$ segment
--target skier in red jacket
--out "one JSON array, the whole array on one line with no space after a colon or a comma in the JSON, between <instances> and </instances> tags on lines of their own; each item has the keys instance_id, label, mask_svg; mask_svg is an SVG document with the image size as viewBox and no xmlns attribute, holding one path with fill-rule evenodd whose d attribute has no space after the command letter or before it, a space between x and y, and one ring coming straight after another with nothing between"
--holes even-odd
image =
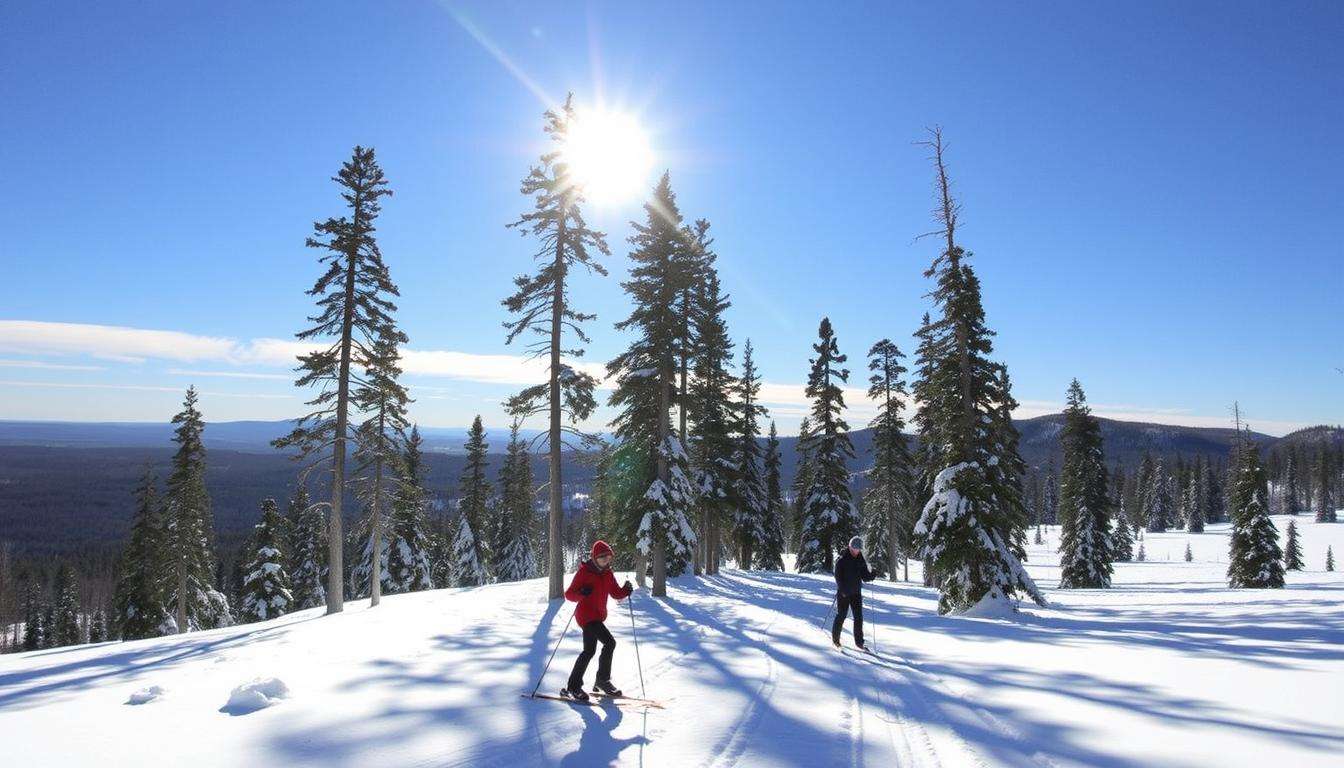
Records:
<instances>
[{"instance_id":1,"label":"skier in red jacket","mask_svg":"<svg viewBox=\"0 0 1344 768\"><path fill-rule=\"evenodd\" d=\"M633 587L628 580L618 586L611 568L614 557L612 549L604 541L598 540L592 546L589 559L581 563L565 593L566 599L577 603L575 618L583 632L583 650L576 660L566 687L560 691L561 696L587 702L590 696L583 690L583 677L600 640L602 648L594 691L611 696L622 696L621 691L610 682L613 655L616 642L604 623L607 616L607 600L609 596L621 601L632 593Z\"/></svg>"}]
</instances>

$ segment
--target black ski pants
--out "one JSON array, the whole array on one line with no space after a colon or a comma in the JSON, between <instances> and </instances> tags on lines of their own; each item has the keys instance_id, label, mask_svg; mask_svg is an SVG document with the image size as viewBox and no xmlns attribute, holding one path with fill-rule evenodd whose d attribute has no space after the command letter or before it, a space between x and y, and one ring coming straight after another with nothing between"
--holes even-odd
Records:
<instances>
[{"instance_id":1,"label":"black ski pants","mask_svg":"<svg viewBox=\"0 0 1344 768\"><path fill-rule=\"evenodd\" d=\"M602 643L596 681L601 682L610 680L613 656L616 642L610 632L602 621L592 621L582 627L583 639L583 650L576 660L568 682L569 691L583 689L583 679L590 661L595 653L598 642Z\"/></svg>"},{"instance_id":2,"label":"black ski pants","mask_svg":"<svg viewBox=\"0 0 1344 768\"><path fill-rule=\"evenodd\" d=\"M861 591L851 595L837 595L836 613L832 628L833 641L839 644L842 628L847 612L852 610L853 616L853 632L856 645L863 646L864 641Z\"/></svg>"}]
</instances>

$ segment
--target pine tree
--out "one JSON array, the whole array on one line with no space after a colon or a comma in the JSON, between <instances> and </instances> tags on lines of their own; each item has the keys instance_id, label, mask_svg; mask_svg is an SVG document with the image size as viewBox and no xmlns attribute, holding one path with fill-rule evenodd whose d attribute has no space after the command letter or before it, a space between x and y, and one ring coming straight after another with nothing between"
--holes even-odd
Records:
<instances>
[{"instance_id":1,"label":"pine tree","mask_svg":"<svg viewBox=\"0 0 1344 768\"><path fill-rule=\"evenodd\" d=\"M760 378L755 365L751 342L747 339L743 350L742 373L737 382L736 424L735 428L737 445L734 456L736 486L732 496L737 505L734 523L739 567L745 569L756 567L762 561L773 564L779 556L775 543L766 541L774 535L768 531L771 525L772 503L766 477L762 476L759 418L766 414L766 409L759 404ZM779 478L775 477L777 491ZM767 554L766 547L773 547Z\"/></svg>"},{"instance_id":2,"label":"pine tree","mask_svg":"<svg viewBox=\"0 0 1344 768\"><path fill-rule=\"evenodd\" d=\"M1241 438L1235 450L1233 484L1230 490L1229 510L1232 521L1228 574L1229 586L1233 588L1280 588L1284 586L1282 555L1278 542L1278 534L1269 516L1267 480L1260 462L1258 449L1249 438Z\"/></svg>"},{"instance_id":3,"label":"pine tree","mask_svg":"<svg viewBox=\"0 0 1344 768\"><path fill-rule=\"evenodd\" d=\"M284 523L274 499L268 498L261 503L261 518L254 528L250 544L251 554L246 566L238 618L244 623L263 621L283 615L293 609L293 599L290 589L290 579L284 565L285 558L282 549L284 534Z\"/></svg>"},{"instance_id":4,"label":"pine tree","mask_svg":"<svg viewBox=\"0 0 1344 768\"><path fill-rule=\"evenodd\" d=\"M1149 478L1149 484L1145 497L1144 519L1146 520L1146 530L1151 533L1162 533L1168 529L1173 512L1173 502L1171 487L1162 458L1158 457L1152 464L1152 470Z\"/></svg>"},{"instance_id":5,"label":"pine tree","mask_svg":"<svg viewBox=\"0 0 1344 768\"><path fill-rule=\"evenodd\" d=\"M1183 559L1187 562L1193 562L1193 556L1190 544L1187 541Z\"/></svg>"},{"instance_id":6,"label":"pine tree","mask_svg":"<svg viewBox=\"0 0 1344 768\"><path fill-rule=\"evenodd\" d=\"M1207 459L1202 458L1190 472L1185 515L1188 533L1203 533L1205 529L1205 517L1209 505L1207 497L1209 492L1203 467Z\"/></svg>"},{"instance_id":7,"label":"pine tree","mask_svg":"<svg viewBox=\"0 0 1344 768\"><path fill-rule=\"evenodd\" d=\"M1284 569L1289 570L1303 570L1304 565L1298 531L1294 521L1289 520L1286 535L1286 543L1283 551Z\"/></svg>"},{"instance_id":8,"label":"pine tree","mask_svg":"<svg viewBox=\"0 0 1344 768\"><path fill-rule=\"evenodd\" d=\"M668 174L664 174L654 191L652 200L645 204L646 222L631 222L636 233L630 238L632 267L630 279L622 284L634 305L630 315L616 325L617 330L633 330L637 334L630 347L607 365L608 377L617 384L609 403L619 411L612 423L616 436L632 454L631 471L645 491L629 512L637 516L638 551L651 561L653 596L665 596L667 575L676 575L692 555L697 539L688 518L698 493L688 476L687 458L683 440L671 429L670 412L676 403L675 366L682 337L674 302L687 278L686 259L678 253L688 246Z\"/></svg>"},{"instance_id":9,"label":"pine tree","mask_svg":"<svg viewBox=\"0 0 1344 768\"><path fill-rule=\"evenodd\" d=\"M1059 495L1056 472L1053 458L1051 458L1049 466L1045 476L1043 492L1043 504L1044 520L1047 525L1059 525L1059 517L1058 513L1059 505Z\"/></svg>"},{"instance_id":10,"label":"pine tree","mask_svg":"<svg viewBox=\"0 0 1344 768\"><path fill-rule=\"evenodd\" d=\"M162 507L156 493L157 480L147 465L135 493L136 507L130 538L122 555L120 575L114 593L114 605L117 633L122 639L131 640L176 633L177 628L166 603L167 551L167 532Z\"/></svg>"},{"instance_id":11,"label":"pine tree","mask_svg":"<svg viewBox=\"0 0 1344 768\"><path fill-rule=\"evenodd\" d=\"M103 609L99 608L95 612L89 622L88 635L88 643L101 643L108 640L107 619Z\"/></svg>"},{"instance_id":12,"label":"pine tree","mask_svg":"<svg viewBox=\"0 0 1344 768\"><path fill-rule=\"evenodd\" d=\"M475 586L484 584L489 580L485 568L486 559L481 540L489 514L488 506L492 489L486 477L488 446L485 441L485 432L479 414L474 420L465 445L467 460L462 473L459 486L460 499L459 510L461 518L453 546L454 586Z\"/></svg>"},{"instance_id":13,"label":"pine tree","mask_svg":"<svg viewBox=\"0 0 1344 768\"><path fill-rule=\"evenodd\" d=\"M172 421L177 427L173 436L178 448L172 460L166 495L167 525L166 548L169 572L167 603L175 608L177 632L226 626L232 621L228 601L214 586L213 528L209 496L205 486L205 450L202 439L205 423L196 405L197 397L194 387L188 389L183 409Z\"/></svg>"},{"instance_id":14,"label":"pine tree","mask_svg":"<svg viewBox=\"0 0 1344 768\"><path fill-rule=\"evenodd\" d=\"M1332 547L1328 545L1326 557L1325 570L1332 573L1335 569Z\"/></svg>"},{"instance_id":15,"label":"pine tree","mask_svg":"<svg viewBox=\"0 0 1344 768\"><path fill-rule=\"evenodd\" d=\"M325 592L327 545L325 538L326 528L321 510L311 500L305 485L300 484L290 501L288 511L290 537L287 549L288 559L287 570L291 580L292 610L300 610L316 607L326 602Z\"/></svg>"},{"instance_id":16,"label":"pine tree","mask_svg":"<svg viewBox=\"0 0 1344 768\"><path fill-rule=\"evenodd\" d=\"M1329 457L1324 447L1321 451L1317 464L1316 501L1316 509L1315 520L1319 523L1337 523L1337 514L1331 496L1331 478Z\"/></svg>"},{"instance_id":17,"label":"pine tree","mask_svg":"<svg viewBox=\"0 0 1344 768\"><path fill-rule=\"evenodd\" d=\"M1144 543L1140 542L1138 552L1135 558L1135 562L1146 562L1146 555Z\"/></svg>"},{"instance_id":18,"label":"pine tree","mask_svg":"<svg viewBox=\"0 0 1344 768\"><path fill-rule=\"evenodd\" d=\"M42 619L44 606L42 602L41 589L35 580L29 582L24 593L24 628L21 646L21 650L28 651L40 649L43 645L43 628Z\"/></svg>"},{"instance_id":19,"label":"pine tree","mask_svg":"<svg viewBox=\"0 0 1344 768\"><path fill-rule=\"evenodd\" d=\"M860 521L851 499L846 461L855 457L847 426L842 414L845 407L841 385L848 381L849 370L841 367L848 358L840 352L829 318L823 317L818 330L819 341L811 347L816 354L810 361L811 368L805 393L812 402L810 414L814 430L808 439L812 473L803 512L804 537L798 560L798 572L830 572L833 568L835 552L860 531Z\"/></svg>"},{"instance_id":20,"label":"pine tree","mask_svg":"<svg viewBox=\"0 0 1344 768\"><path fill-rule=\"evenodd\" d=\"M806 490L811 485L812 469L808 448L811 431L810 419L805 415L800 422L798 437L795 442L795 471L790 487L788 515L789 519L789 541L793 552L802 553L803 515L807 495Z\"/></svg>"},{"instance_id":21,"label":"pine tree","mask_svg":"<svg viewBox=\"0 0 1344 768\"><path fill-rule=\"evenodd\" d=\"M455 586L453 548L455 536L448 526L447 519L440 518L434 522L430 536L430 549L431 579L436 586Z\"/></svg>"},{"instance_id":22,"label":"pine tree","mask_svg":"<svg viewBox=\"0 0 1344 768\"><path fill-rule=\"evenodd\" d=\"M924 274L937 282L932 297L943 316L920 329L919 377L912 393L921 406L917 418L927 473L938 467L929 499L913 532L924 558L927 577L940 588L939 612L965 611L984 599L1003 601L1022 593L1041 603L1043 599L1020 562L1026 516L1018 474L1024 465L1017 451L1017 434L1008 414L1014 404L1004 366L990 360L992 333L985 324L978 277L964 260L970 256L954 241L959 208L950 194L940 133L935 129L930 146L933 150L939 194L937 218L947 245Z\"/></svg>"},{"instance_id":23,"label":"pine tree","mask_svg":"<svg viewBox=\"0 0 1344 768\"><path fill-rule=\"evenodd\" d=\"M397 287L392 283L375 238L375 222L381 210L379 199L392 193L372 150L357 145L335 178L351 215L314 223L314 234L306 240L307 247L321 250L319 261L325 269L307 295L317 297L318 314L309 317L312 326L295 335L301 341L333 339L328 347L299 356L297 387L319 386L319 393L307 403L315 409L300 420L291 434L275 441L276 448L298 448L297 460L308 462L300 480L306 479L307 471L330 461L331 472L328 532L328 581L325 593L328 614L343 610L345 574L343 520L343 500L347 485L346 466L348 444L357 440L352 428L353 391L356 371L378 357L372 345L393 325L391 315L397 308L390 298L400 296Z\"/></svg>"},{"instance_id":24,"label":"pine tree","mask_svg":"<svg viewBox=\"0 0 1344 768\"><path fill-rule=\"evenodd\" d=\"M719 278L713 270L700 272L693 296L694 347L691 356L692 371L690 412L693 419L689 446L700 515L703 525L704 573L718 574L721 550L724 544L722 533L733 516L733 510L742 508L748 501L735 495L735 491L741 490L737 454L740 443L733 438L734 405L731 399L737 385L727 368L731 361L733 344L729 338L723 313L731 304L721 292Z\"/></svg>"},{"instance_id":25,"label":"pine tree","mask_svg":"<svg viewBox=\"0 0 1344 768\"><path fill-rule=\"evenodd\" d=\"M1300 493L1293 450L1288 450L1286 457L1283 473L1282 508L1283 513L1289 515L1297 515L1302 511L1300 501Z\"/></svg>"},{"instance_id":26,"label":"pine tree","mask_svg":"<svg viewBox=\"0 0 1344 768\"><path fill-rule=\"evenodd\" d=\"M1105 588L1110 586L1113 556L1109 525L1109 502L1100 423L1092 416L1080 383L1074 378L1068 391L1064 425L1060 438L1063 460L1060 488L1060 516L1063 521L1061 536L1061 588Z\"/></svg>"},{"instance_id":27,"label":"pine tree","mask_svg":"<svg viewBox=\"0 0 1344 768\"><path fill-rule=\"evenodd\" d=\"M676 250L672 272L679 276L679 288L675 296L676 351L675 355L678 422L678 435L683 445L690 449L691 439L688 424L692 412L697 410L697 393L691 389L692 360L697 351L700 326L696 316L701 313L702 298L699 290L717 258L711 247L712 239L708 233L710 225L706 219L698 219L685 233L686 246ZM693 511L693 524L697 538L692 560L694 575L704 574L710 548L709 517L703 504L697 504Z\"/></svg>"},{"instance_id":28,"label":"pine tree","mask_svg":"<svg viewBox=\"0 0 1344 768\"><path fill-rule=\"evenodd\" d=\"M49 624L50 632L50 641L46 647L61 647L80 644L82 641L79 623L80 607L77 579L68 565L62 564L58 570L55 593L57 601L54 612L54 622Z\"/></svg>"},{"instance_id":29,"label":"pine tree","mask_svg":"<svg viewBox=\"0 0 1344 768\"><path fill-rule=\"evenodd\" d=\"M1114 560L1118 562L1129 562L1134 558L1133 547L1133 534L1125 514L1121 512L1115 516L1115 520L1111 535Z\"/></svg>"},{"instance_id":30,"label":"pine tree","mask_svg":"<svg viewBox=\"0 0 1344 768\"><path fill-rule=\"evenodd\" d=\"M533 502L533 478L529 452L519 433L520 424L516 420L512 425L508 450L500 476L501 504L498 540L492 550L495 556L494 571L498 581L505 582L535 578L539 574L536 557L535 516ZM595 479L594 495L600 494L597 487L601 484Z\"/></svg>"},{"instance_id":31,"label":"pine tree","mask_svg":"<svg viewBox=\"0 0 1344 768\"><path fill-rule=\"evenodd\" d=\"M392 502L388 533L388 554L385 582L388 593L399 593L434 589L427 520L425 516L426 493L425 486L425 467L421 448L422 440L417 427L413 426L410 435L401 440L402 452L399 464L400 474Z\"/></svg>"},{"instance_id":32,"label":"pine tree","mask_svg":"<svg viewBox=\"0 0 1344 768\"><path fill-rule=\"evenodd\" d=\"M357 447L354 454L358 494L367 511L361 527L365 545L355 572L356 596L370 595L370 607L378 606L383 590L393 587L384 565L393 543L387 533L390 498L395 492L395 475L400 472L401 437L409 425L405 414L410 399L404 386L400 384L399 345L406 343L407 337L395 327L390 316L379 331L365 360L366 369L364 377L358 380L353 396L354 405L368 417L357 429Z\"/></svg>"},{"instance_id":33,"label":"pine tree","mask_svg":"<svg viewBox=\"0 0 1344 768\"><path fill-rule=\"evenodd\" d=\"M779 442L775 424L772 420L764 459L766 512L763 524L763 537L760 545L754 553L754 567L760 570L784 571L783 555L785 547L783 524L786 513L786 506L783 498L781 473L782 465Z\"/></svg>"},{"instance_id":34,"label":"pine tree","mask_svg":"<svg viewBox=\"0 0 1344 768\"><path fill-rule=\"evenodd\" d=\"M869 473L870 484L864 496L866 559L874 573L887 572L893 581L898 579L898 562L907 561L910 530L913 526L911 500L913 493L912 458L904 436L905 423L900 411L908 394L902 376L907 370L900 362L904 356L896 345L886 338L873 345L868 352L870 373L868 397L878 402L878 412L871 423L873 463Z\"/></svg>"},{"instance_id":35,"label":"pine tree","mask_svg":"<svg viewBox=\"0 0 1344 768\"><path fill-rule=\"evenodd\" d=\"M527 331L541 338L529 347L531 355L548 359L548 381L523 390L507 402L508 412L517 419L545 413L548 419L549 499L547 570L549 577L549 599L562 598L564 569L560 535L563 522L561 456L564 434L589 417L597 404L593 395L597 380L563 360L561 355L582 356L582 347L566 347L564 334L571 331L581 344L589 341L581 325L596 316L574 311L569 292L569 275L576 267L605 276L607 271L593 258L592 251L609 256L605 235L588 227L582 215L583 189L573 180L564 151L570 130L577 118L571 93L561 110L547 110L545 131L559 148L541 156L539 165L532 167L522 183L521 194L534 196L534 208L511 225L539 239L539 249L534 257L542 265L535 274L515 278L516 292L501 302L516 318L506 323L508 344ZM561 419L568 416L569 427Z\"/></svg>"}]
</instances>

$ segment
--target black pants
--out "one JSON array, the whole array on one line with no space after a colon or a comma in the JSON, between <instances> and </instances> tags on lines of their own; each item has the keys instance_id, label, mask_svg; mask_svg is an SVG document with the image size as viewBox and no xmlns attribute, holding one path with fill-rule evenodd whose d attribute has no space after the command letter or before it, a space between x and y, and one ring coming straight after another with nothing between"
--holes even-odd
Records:
<instances>
[{"instance_id":1,"label":"black pants","mask_svg":"<svg viewBox=\"0 0 1344 768\"><path fill-rule=\"evenodd\" d=\"M583 688L583 679L590 661L596 651L596 645L600 641L603 647L599 659L596 682L610 681L612 662L616 641L602 621L593 621L582 627L583 639L583 650L576 660L568 682L569 691Z\"/></svg>"},{"instance_id":2,"label":"black pants","mask_svg":"<svg viewBox=\"0 0 1344 768\"><path fill-rule=\"evenodd\" d=\"M837 600L836 615L833 623L832 630L833 642L839 642L843 625L847 612L852 608L853 616L853 632L856 645L862 646L864 642L861 592L850 595L838 595Z\"/></svg>"}]
</instances>

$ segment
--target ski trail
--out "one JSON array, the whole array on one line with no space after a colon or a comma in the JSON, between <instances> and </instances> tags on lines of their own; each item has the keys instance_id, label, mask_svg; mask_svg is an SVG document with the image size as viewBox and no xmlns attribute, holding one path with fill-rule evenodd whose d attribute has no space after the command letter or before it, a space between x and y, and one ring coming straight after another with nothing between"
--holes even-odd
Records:
<instances>
[{"instance_id":1,"label":"ski trail","mask_svg":"<svg viewBox=\"0 0 1344 768\"><path fill-rule=\"evenodd\" d=\"M769 701L775 690L778 680L777 664L766 652L767 675L749 701L742 714L737 721L724 736L720 738L712 748L712 754L717 755L701 764L709 768L734 768L741 759L754 735L756 725L763 715L763 704Z\"/></svg>"}]
</instances>

